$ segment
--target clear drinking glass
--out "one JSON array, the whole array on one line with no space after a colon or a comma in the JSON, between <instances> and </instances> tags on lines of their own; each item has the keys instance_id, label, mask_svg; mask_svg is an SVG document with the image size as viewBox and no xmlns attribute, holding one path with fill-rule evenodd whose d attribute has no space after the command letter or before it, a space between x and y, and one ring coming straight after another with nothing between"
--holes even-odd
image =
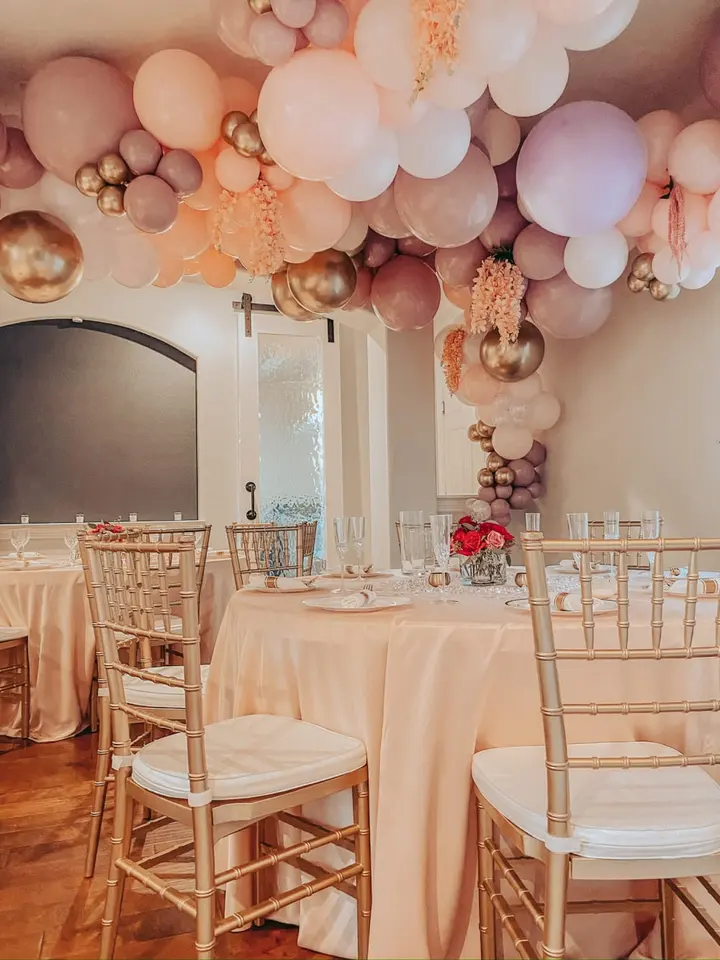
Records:
<instances>
[{"instance_id":1,"label":"clear drinking glass","mask_svg":"<svg viewBox=\"0 0 720 960\"><path fill-rule=\"evenodd\" d=\"M182 512L175 512L173 518L175 522L181 522L183 518Z\"/></svg>"},{"instance_id":2,"label":"clear drinking glass","mask_svg":"<svg viewBox=\"0 0 720 960\"><path fill-rule=\"evenodd\" d=\"M21 527L12 529L10 535L10 540L12 545L16 552L16 557L18 561L22 561L24 549L27 545L30 539L30 532L26 525Z\"/></svg>"},{"instance_id":3,"label":"clear drinking glass","mask_svg":"<svg viewBox=\"0 0 720 960\"><path fill-rule=\"evenodd\" d=\"M660 535L660 527L661 521L660 512L656 510L643 510L641 518L641 539L657 539ZM654 565L655 551L647 552L651 572Z\"/></svg>"},{"instance_id":4,"label":"clear drinking glass","mask_svg":"<svg viewBox=\"0 0 720 960\"><path fill-rule=\"evenodd\" d=\"M77 513L75 518L75 522L78 524L84 524L85 522L85 518L84 514L81 513Z\"/></svg>"},{"instance_id":5,"label":"clear drinking glass","mask_svg":"<svg viewBox=\"0 0 720 960\"><path fill-rule=\"evenodd\" d=\"M616 540L620 538L620 515L619 511L605 511L603 514L603 538L606 540ZM614 576L615 570L615 555L611 551L610 556L610 574Z\"/></svg>"},{"instance_id":6,"label":"clear drinking glass","mask_svg":"<svg viewBox=\"0 0 720 960\"><path fill-rule=\"evenodd\" d=\"M133 512L132 512L128 514L128 519L130 523L137 523L138 521L138 514Z\"/></svg>"},{"instance_id":7,"label":"clear drinking glass","mask_svg":"<svg viewBox=\"0 0 720 960\"><path fill-rule=\"evenodd\" d=\"M453 520L451 515L432 515L430 519L433 549L437 565L443 575L449 575L450 553L451 537ZM447 596L447 588L443 585L438 592L438 598L430 602L443 603L455 603L459 601Z\"/></svg>"},{"instance_id":8,"label":"clear drinking glass","mask_svg":"<svg viewBox=\"0 0 720 960\"><path fill-rule=\"evenodd\" d=\"M589 535L589 522L587 513L567 513L567 519L570 539L579 540L588 539ZM573 553L574 563L579 571L581 558L581 553Z\"/></svg>"},{"instance_id":9,"label":"clear drinking glass","mask_svg":"<svg viewBox=\"0 0 720 960\"><path fill-rule=\"evenodd\" d=\"M365 532L365 517L350 517L348 520L348 538L351 555L351 559L354 558L356 562L356 574L358 580L363 576L363 560Z\"/></svg>"},{"instance_id":10,"label":"clear drinking glass","mask_svg":"<svg viewBox=\"0 0 720 960\"><path fill-rule=\"evenodd\" d=\"M399 512L400 534L401 562L402 573L406 575L420 575L424 572L426 555L425 544L425 534L424 515L422 511L403 511Z\"/></svg>"},{"instance_id":11,"label":"clear drinking glass","mask_svg":"<svg viewBox=\"0 0 720 960\"><path fill-rule=\"evenodd\" d=\"M333 525L334 537L336 549L340 563L341 579L341 592L345 591L345 561L349 545L350 529L350 518L344 517L337 517L333 519Z\"/></svg>"},{"instance_id":12,"label":"clear drinking glass","mask_svg":"<svg viewBox=\"0 0 720 960\"><path fill-rule=\"evenodd\" d=\"M529 532L541 532L541 513L525 513L525 529Z\"/></svg>"},{"instance_id":13,"label":"clear drinking glass","mask_svg":"<svg viewBox=\"0 0 720 960\"><path fill-rule=\"evenodd\" d=\"M73 566L77 564L79 558L78 539L77 532L70 530L65 533L64 537L64 541L69 553L68 565Z\"/></svg>"}]
</instances>

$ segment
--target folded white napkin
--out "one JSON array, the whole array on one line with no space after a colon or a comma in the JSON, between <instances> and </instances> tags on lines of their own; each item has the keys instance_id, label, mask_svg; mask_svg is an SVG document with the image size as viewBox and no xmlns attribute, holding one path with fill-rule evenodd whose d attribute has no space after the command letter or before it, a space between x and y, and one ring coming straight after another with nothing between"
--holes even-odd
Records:
<instances>
[{"instance_id":1,"label":"folded white napkin","mask_svg":"<svg viewBox=\"0 0 720 960\"><path fill-rule=\"evenodd\" d=\"M706 574L701 574L697 584L697 596L720 596L720 573L710 577ZM686 577L679 578L665 581L665 591L668 595L683 596L687 595L688 581Z\"/></svg>"},{"instance_id":2,"label":"folded white napkin","mask_svg":"<svg viewBox=\"0 0 720 960\"><path fill-rule=\"evenodd\" d=\"M580 592L558 592L550 595L550 610L558 612L582 612L582 598ZM593 606L595 608L597 601L602 598L593 597Z\"/></svg>"},{"instance_id":3,"label":"folded white napkin","mask_svg":"<svg viewBox=\"0 0 720 960\"><path fill-rule=\"evenodd\" d=\"M311 581L307 578L285 577L277 577L256 573L250 575L248 581L248 585L254 589L271 590L276 590L286 592L294 592L306 590Z\"/></svg>"},{"instance_id":4,"label":"folded white napkin","mask_svg":"<svg viewBox=\"0 0 720 960\"><path fill-rule=\"evenodd\" d=\"M363 590L356 593L352 593L342 598L340 605L344 608L353 609L364 607L370 605L375 601L375 596L371 591Z\"/></svg>"}]
</instances>

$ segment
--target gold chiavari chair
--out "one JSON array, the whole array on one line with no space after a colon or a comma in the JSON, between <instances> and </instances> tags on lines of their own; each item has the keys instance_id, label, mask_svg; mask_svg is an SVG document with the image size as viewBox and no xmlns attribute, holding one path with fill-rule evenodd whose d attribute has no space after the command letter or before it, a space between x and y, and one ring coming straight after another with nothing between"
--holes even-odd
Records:
<instances>
[{"instance_id":1,"label":"gold chiavari chair","mask_svg":"<svg viewBox=\"0 0 720 960\"><path fill-rule=\"evenodd\" d=\"M611 633L597 631L593 608L591 560L596 542L545 540L540 532L522 535L526 564L545 746L488 749L475 754L472 767L477 807L481 953L485 958L498 958L503 926L522 958L538 957L530 933L523 930L513 911L522 909L538 932L541 958L564 958L567 913L660 912L663 959L674 960L674 901L680 901L719 944L720 932L681 878L691 878L719 905L720 889L707 877L720 874L720 787L703 768L720 763L720 754L685 755L659 742L568 743L565 723L574 717L679 715L718 714L719 699L636 702L568 702L561 693L561 666L567 662L575 677L581 663L661 661L668 671L694 658L717 664L720 656L720 602L715 619L697 620L699 552L720 549L720 539L608 540L603 546L617 556L618 614ZM564 628L556 645L544 561L547 553L580 553L581 619L573 635ZM605 880L657 880L657 898L567 903L568 879ZM629 617L628 556L647 549L654 553L650 622L642 625ZM665 554L669 551L689 554L684 603L684 617L673 632L663 623ZM544 903L537 899L518 874L513 861L525 857L544 864ZM503 879L520 903L512 907L500 888ZM500 839L510 845L510 857L501 852ZM568 639L581 633L583 642L570 645Z\"/></svg>"},{"instance_id":2,"label":"gold chiavari chair","mask_svg":"<svg viewBox=\"0 0 720 960\"><path fill-rule=\"evenodd\" d=\"M621 539L641 539L642 525L640 521L620 520L619 527ZM650 571L650 566L645 551L634 551L628 558L628 569ZM589 538L600 540L604 539L604 522L600 520L589 521ZM609 552L595 553L599 563L608 564L613 562ZM662 535L662 518L659 527L659 534Z\"/></svg>"},{"instance_id":3,"label":"gold chiavari chair","mask_svg":"<svg viewBox=\"0 0 720 960\"><path fill-rule=\"evenodd\" d=\"M204 725L201 686L197 594L192 543L171 544L88 541L87 546L100 633L107 667L113 734L113 764L116 780L116 803L100 952L102 958L114 957L124 886L128 876L155 892L195 920L197 960L214 957L216 938L326 889L335 888L357 900L358 958L367 958L371 902L369 811L366 751L361 742L306 722L277 716L251 715ZM182 677L168 677L122 663L116 637L127 634L141 640L175 642L176 635L157 628L157 604L165 610L166 601L156 583L165 571L166 557L176 549L180 554L182 641L184 653ZM242 911L219 919L215 901L219 886L244 877L258 878L259 872L281 863L292 865L312 878L292 889L260 901L256 881L254 903ZM297 827L309 837L286 848L264 843L264 853L243 864L218 871L213 860L216 841L248 828L252 834L268 818ZM192 830L192 840L139 860L131 858L131 827L136 803L160 814L153 824L176 822ZM156 716L127 702L123 679L129 677L171 687L184 693L186 722ZM338 830L288 811L349 788L353 791L354 822ZM191 850L194 856L194 893L184 893L153 871L155 867ZM346 866L332 870L304 856L331 844L351 853ZM134 720L153 725L171 734L132 751L130 725Z\"/></svg>"},{"instance_id":4,"label":"gold chiavari chair","mask_svg":"<svg viewBox=\"0 0 720 960\"><path fill-rule=\"evenodd\" d=\"M9 653L19 651L20 661L7 664L0 668L0 697L12 690L14 695L19 691L20 701L21 737L25 740L29 739L30 725L30 680L29 657L29 643L28 632L26 628L0 627L0 653Z\"/></svg>"},{"instance_id":5,"label":"gold chiavari chair","mask_svg":"<svg viewBox=\"0 0 720 960\"><path fill-rule=\"evenodd\" d=\"M226 527L232 567L236 586L238 590L248 582L250 574L257 573L279 576L311 576L318 522L312 521L283 526L263 523L245 524L234 523Z\"/></svg>"}]
</instances>

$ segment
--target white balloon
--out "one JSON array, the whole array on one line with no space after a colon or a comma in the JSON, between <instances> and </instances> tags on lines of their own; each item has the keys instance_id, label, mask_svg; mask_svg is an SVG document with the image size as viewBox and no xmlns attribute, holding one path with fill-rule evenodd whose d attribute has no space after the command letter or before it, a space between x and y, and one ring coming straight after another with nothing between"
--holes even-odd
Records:
<instances>
[{"instance_id":1,"label":"white balloon","mask_svg":"<svg viewBox=\"0 0 720 960\"><path fill-rule=\"evenodd\" d=\"M652 272L655 277L663 283L671 285L683 282L689 275L691 271L690 263L688 257L683 257L680 264L677 263L669 246L667 246L654 255L652 266Z\"/></svg>"},{"instance_id":2,"label":"white balloon","mask_svg":"<svg viewBox=\"0 0 720 960\"><path fill-rule=\"evenodd\" d=\"M340 197L353 201L363 201L373 199L385 191L393 181L398 168L398 142L396 134L390 129L384 126L379 126L369 146L352 166L341 174L326 181L329 188Z\"/></svg>"},{"instance_id":3,"label":"white balloon","mask_svg":"<svg viewBox=\"0 0 720 960\"><path fill-rule=\"evenodd\" d=\"M561 412L561 405L557 398L549 392L541 392L528 403L527 426L532 430L538 431L552 428L558 422Z\"/></svg>"},{"instance_id":4,"label":"white balloon","mask_svg":"<svg viewBox=\"0 0 720 960\"><path fill-rule=\"evenodd\" d=\"M489 89L495 104L507 113L517 117L529 117L542 113L554 105L565 89L569 76L569 59L566 51L550 27L540 25L529 49L517 64L504 72L490 74Z\"/></svg>"},{"instance_id":5,"label":"white balloon","mask_svg":"<svg viewBox=\"0 0 720 960\"><path fill-rule=\"evenodd\" d=\"M505 386L505 393L514 401L520 402L528 401L542 391L542 382L539 374L535 373L521 381L509 383Z\"/></svg>"},{"instance_id":6,"label":"white balloon","mask_svg":"<svg viewBox=\"0 0 720 960\"><path fill-rule=\"evenodd\" d=\"M628 27L637 10L640 0L613 0L612 4L597 16L583 22L557 25L557 37L568 50L587 51L603 47L615 39Z\"/></svg>"},{"instance_id":7,"label":"white balloon","mask_svg":"<svg viewBox=\"0 0 720 960\"><path fill-rule=\"evenodd\" d=\"M335 244L334 249L345 252L354 251L363 243L368 231L368 221L361 207L353 205L350 224L346 232L340 240Z\"/></svg>"},{"instance_id":8,"label":"white balloon","mask_svg":"<svg viewBox=\"0 0 720 960\"><path fill-rule=\"evenodd\" d=\"M720 265L720 237L709 231L704 231L689 239L686 251L693 273L714 270Z\"/></svg>"},{"instance_id":9,"label":"white balloon","mask_svg":"<svg viewBox=\"0 0 720 960\"><path fill-rule=\"evenodd\" d=\"M716 271L715 266L704 270L693 270L680 284L684 289L695 290L700 289L708 285L714 279Z\"/></svg>"},{"instance_id":10,"label":"white balloon","mask_svg":"<svg viewBox=\"0 0 720 960\"><path fill-rule=\"evenodd\" d=\"M501 424L497 426L493 436L493 443L496 453L508 460L523 459L532 448L533 438L531 431L527 427L514 424Z\"/></svg>"},{"instance_id":11,"label":"white balloon","mask_svg":"<svg viewBox=\"0 0 720 960\"><path fill-rule=\"evenodd\" d=\"M359 14L353 39L355 54L360 64L373 81L380 86L396 90L412 91L415 68L415 29L409 0L369 0Z\"/></svg>"},{"instance_id":12,"label":"white balloon","mask_svg":"<svg viewBox=\"0 0 720 960\"><path fill-rule=\"evenodd\" d=\"M610 285L621 276L627 264L628 254L628 241L616 227L588 236L569 239L564 252L564 263L567 274L578 285L588 289L596 289Z\"/></svg>"},{"instance_id":13,"label":"white balloon","mask_svg":"<svg viewBox=\"0 0 720 960\"><path fill-rule=\"evenodd\" d=\"M479 138L488 151L490 160L493 166L499 166L512 158L519 148L521 139L521 128L516 118L505 113L501 110L494 108L488 111L480 127Z\"/></svg>"},{"instance_id":14,"label":"white balloon","mask_svg":"<svg viewBox=\"0 0 720 960\"><path fill-rule=\"evenodd\" d=\"M399 164L408 173L418 178L433 179L441 177L449 173L457 167L466 155L470 142L471 135L469 118L464 110L448 110L431 103L426 112L419 121L408 128L397 132L399 151Z\"/></svg>"},{"instance_id":15,"label":"white balloon","mask_svg":"<svg viewBox=\"0 0 720 960\"><path fill-rule=\"evenodd\" d=\"M491 73L504 71L515 65L527 53L535 34L538 21L537 11L530 0L466 0L460 18L458 33L458 66L485 77Z\"/></svg>"},{"instance_id":16,"label":"white balloon","mask_svg":"<svg viewBox=\"0 0 720 960\"><path fill-rule=\"evenodd\" d=\"M428 100L447 109L464 109L477 101L483 94L487 88L487 82L485 77L474 74L460 67L456 67L451 71L444 65L440 64L436 66L428 83L420 95L421 99Z\"/></svg>"}]
</instances>

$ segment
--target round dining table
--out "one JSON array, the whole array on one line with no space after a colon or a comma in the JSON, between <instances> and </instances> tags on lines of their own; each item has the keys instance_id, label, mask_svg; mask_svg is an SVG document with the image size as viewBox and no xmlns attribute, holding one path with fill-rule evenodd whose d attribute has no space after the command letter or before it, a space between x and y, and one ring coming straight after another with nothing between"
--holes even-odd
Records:
<instances>
[{"instance_id":1,"label":"round dining table","mask_svg":"<svg viewBox=\"0 0 720 960\"><path fill-rule=\"evenodd\" d=\"M69 564L67 557L48 556L15 561L7 558L0 561L0 626L26 627L28 631L31 690L30 737L36 741L54 741L73 736L87 725L90 693L94 667L95 645L83 572L79 564ZM235 589L229 555L208 555L200 603L200 625L204 660L208 663L225 608ZM6 698L0 698L0 735L20 737L20 706Z\"/></svg>"},{"instance_id":2,"label":"round dining table","mask_svg":"<svg viewBox=\"0 0 720 960\"><path fill-rule=\"evenodd\" d=\"M303 600L324 595L241 589L230 601L214 647L206 698L206 720L214 721L252 713L281 715L306 720L365 742L370 780L373 889L370 956L376 958L455 958L480 956L475 886L476 858L470 760L477 749L544 743L529 613L506 605L517 593L510 587L503 589L468 588L453 595L455 603L433 603L429 592L412 595L409 606L338 613L308 607ZM690 660L670 661L561 661L561 680L573 688L573 701L713 699L720 697L720 681L716 661ZM720 727L714 714L569 717L568 739L577 743L613 740L658 740L684 752L720 752ZM356 956L354 902L342 893L331 889L284 912L280 918L298 924L300 946L336 957ZM651 917L600 914L569 917L570 956L628 956L653 926ZM650 643L650 599L641 574L636 574L631 595L631 644ZM342 826L352 816L349 798L342 796L318 803L305 815ZM683 600L669 597L665 602L666 644L682 644ZM572 882L571 898L622 898L631 892L621 884L590 885ZM556 644L583 645L580 618L559 616L554 620ZM714 643L716 603L698 602L697 642ZM596 618L596 647L617 646L617 615ZM240 856L242 842L237 838L217 845L218 869ZM227 911L239 909L246 891L228 886ZM403 585L389 580L381 591L396 595ZM277 885L293 882L285 866ZM688 956L715 955L689 951Z\"/></svg>"}]
</instances>

